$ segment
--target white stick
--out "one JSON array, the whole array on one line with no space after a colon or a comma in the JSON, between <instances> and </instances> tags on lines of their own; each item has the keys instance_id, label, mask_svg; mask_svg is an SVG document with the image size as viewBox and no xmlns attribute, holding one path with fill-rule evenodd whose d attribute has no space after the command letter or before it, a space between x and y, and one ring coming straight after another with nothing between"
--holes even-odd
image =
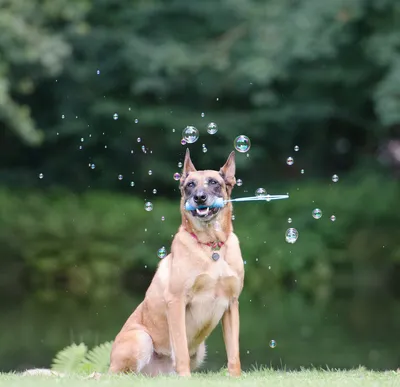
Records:
<instances>
[{"instance_id":1,"label":"white stick","mask_svg":"<svg viewBox=\"0 0 400 387\"><path fill-rule=\"evenodd\" d=\"M232 199L224 201L224 203L231 202L253 201L257 201L261 200L266 201L277 200L290 198L288 194L284 195L272 195L266 194L268 195L257 196L240 198Z\"/></svg>"}]
</instances>

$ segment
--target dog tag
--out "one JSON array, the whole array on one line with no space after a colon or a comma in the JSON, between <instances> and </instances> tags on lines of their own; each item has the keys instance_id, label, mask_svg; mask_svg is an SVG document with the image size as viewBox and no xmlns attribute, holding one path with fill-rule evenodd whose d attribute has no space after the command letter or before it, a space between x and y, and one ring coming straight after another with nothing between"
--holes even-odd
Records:
<instances>
[{"instance_id":1,"label":"dog tag","mask_svg":"<svg viewBox=\"0 0 400 387\"><path fill-rule=\"evenodd\" d=\"M212 255L212 259L215 261L217 261L220 257L221 256L217 253L215 251Z\"/></svg>"}]
</instances>

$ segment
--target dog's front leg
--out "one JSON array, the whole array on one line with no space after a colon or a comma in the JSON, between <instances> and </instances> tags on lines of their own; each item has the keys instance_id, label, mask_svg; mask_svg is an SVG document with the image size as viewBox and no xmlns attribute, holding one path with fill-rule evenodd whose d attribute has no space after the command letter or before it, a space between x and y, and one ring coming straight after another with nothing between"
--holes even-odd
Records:
<instances>
[{"instance_id":1,"label":"dog's front leg","mask_svg":"<svg viewBox=\"0 0 400 387\"><path fill-rule=\"evenodd\" d=\"M186 331L185 313L186 307L183 297L175 296L169 296L167 300L167 315L170 339L173 353L176 372L181 376L190 376L190 359Z\"/></svg>"},{"instance_id":2,"label":"dog's front leg","mask_svg":"<svg viewBox=\"0 0 400 387\"><path fill-rule=\"evenodd\" d=\"M241 376L241 367L239 349L239 303L237 298L234 298L229 307L225 312L222 319L223 333L226 350L227 354L228 366L228 371L231 376Z\"/></svg>"}]
</instances>

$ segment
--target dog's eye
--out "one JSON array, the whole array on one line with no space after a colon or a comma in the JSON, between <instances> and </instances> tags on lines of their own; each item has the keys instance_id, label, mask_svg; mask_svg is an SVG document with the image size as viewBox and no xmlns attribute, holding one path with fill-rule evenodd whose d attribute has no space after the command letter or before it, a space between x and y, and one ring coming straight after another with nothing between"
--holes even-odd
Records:
<instances>
[{"instance_id":1,"label":"dog's eye","mask_svg":"<svg viewBox=\"0 0 400 387\"><path fill-rule=\"evenodd\" d=\"M216 180L210 179L208 183L212 185L215 185L219 183L216 181Z\"/></svg>"},{"instance_id":2,"label":"dog's eye","mask_svg":"<svg viewBox=\"0 0 400 387\"><path fill-rule=\"evenodd\" d=\"M187 186L187 187L192 188L195 186L195 183L192 181L188 183Z\"/></svg>"}]
</instances>

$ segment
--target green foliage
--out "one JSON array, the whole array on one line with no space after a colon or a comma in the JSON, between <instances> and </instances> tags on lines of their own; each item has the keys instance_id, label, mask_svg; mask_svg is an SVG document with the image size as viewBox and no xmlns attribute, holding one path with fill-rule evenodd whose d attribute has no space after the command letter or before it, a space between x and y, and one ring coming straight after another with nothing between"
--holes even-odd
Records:
<instances>
[{"instance_id":1,"label":"green foliage","mask_svg":"<svg viewBox=\"0 0 400 387\"><path fill-rule=\"evenodd\" d=\"M399 81L399 35L400 11L396 0L373 2L369 0L323 2L319 0L291 1L287 0L198 2L134 2L127 0L116 2L61 1L7 0L0 16L2 64L0 72L0 123L36 143L35 127L43 128L44 142L33 163L23 157L17 170L13 168L15 155L29 152L15 141L5 142L3 153L11 147L3 177L9 183L31 186L37 182L37 173L44 172L47 184L83 188L129 189L129 184L120 183L115 177L121 172L126 177L135 171L134 181L143 181L150 168L165 192L170 192L174 182L168 177L176 170L171 166L179 161L181 131L188 124L197 125L204 136L207 122L218 122L219 132L191 146L201 156L200 142L208 143L207 163L217 165L232 147L232 139L243 132L250 137L253 145L250 159L239 158L239 164L253 181L258 164L263 164L268 177L279 180L291 176L277 167L279 158L297 143L313 162L307 173L317 175L327 172L326 155L330 155L330 164L350 169L374 157L369 145L386 137L388 128L400 121L397 93ZM346 156L335 150L337 140L351 143ZM144 155L140 148L143 144L154 153ZM96 172L86 167L88 162L96 163ZM79 152L80 138L84 139L83 150ZM120 115L116 122L112 118L115 111ZM350 157L354 152L366 157Z\"/></svg>"},{"instance_id":2,"label":"green foliage","mask_svg":"<svg viewBox=\"0 0 400 387\"><path fill-rule=\"evenodd\" d=\"M108 370L110 362L110 355L113 342L107 342L99 345L95 347L87 353L85 360L82 365L81 368L87 372L105 372Z\"/></svg>"},{"instance_id":3,"label":"green foliage","mask_svg":"<svg viewBox=\"0 0 400 387\"><path fill-rule=\"evenodd\" d=\"M80 364L84 361L87 352L87 348L85 344L82 343L78 345L73 344L65 348L58 353L55 357L52 364L52 370L60 372L70 373L75 372L79 369Z\"/></svg>"},{"instance_id":4,"label":"green foliage","mask_svg":"<svg viewBox=\"0 0 400 387\"><path fill-rule=\"evenodd\" d=\"M241 203L235 205L235 230L240 239L244 258L246 262L247 290L255 296L268 288L280 288L285 282L297 280L301 289L322 295L343 282L344 286L354 285L352 277L368 273L381 281L400 260L399 246L391 242L399 239L399 214L395 210L400 188L394 183L371 176L356 184L341 180L338 184L320 182L294 185L289 200L269 203ZM178 199L173 203L160 199L153 199L154 209L150 212L144 211L144 201L126 196L91 192L79 196L63 193L18 193L14 191L0 191L0 239L5 253L1 257L2 262L19 262L29 271L25 275L39 292L45 289L48 297L57 297L51 292L61 286L74 294L96 294L100 297L118 292L124 278L129 274L129 285L145 289L158 263L157 250L164 245L169 251L172 234L176 232L180 222ZM297 227L300 237L294 245L287 244L283 238L287 227ZM323 217L319 220L312 219L311 212L316 206L322 209ZM234 196L244 196L239 187L234 192ZM271 275L271 268L274 275L267 283L264 279ZM337 219L334 223L329 218L333 213ZM286 222L290 216L294 220L291 225ZM282 189L269 192L286 192Z\"/></svg>"},{"instance_id":5,"label":"green foliage","mask_svg":"<svg viewBox=\"0 0 400 387\"><path fill-rule=\"evenodd\" d=\"M84 1L58 1L56 6L54 2L50 0L43 1L33 0L27 3L23 0L3 0L1 4L0 23L1 36L0 41L1 62L0 69L0 121L8 128L16 132L23 140L32 145L37 145L43 140L43 133L37 130L38 125L37 118L32 112L33 107L29 97L35 94L45 82L58 76L63 72L65 60L70 56L73 49L67 39L62 25L68 22L70 30L75 31L82 25L86 7Z\"/></svg>"},{"instance_id":6,"label":"green foliage","mask_svg":"<svg viewBox=\"0 0 400 387\"><path fill-rule=\"evenodd\" d=\"M100 372L102 373L107 371L109 366L111 348L112 346L112 342L106 342L95 347L88 352L87 347L84 343L78 344L80 345L73 344L65 348L58 353L56 355L52 363L52 370L64 373L83 373Z\"/></svg>"}]
</instances>

